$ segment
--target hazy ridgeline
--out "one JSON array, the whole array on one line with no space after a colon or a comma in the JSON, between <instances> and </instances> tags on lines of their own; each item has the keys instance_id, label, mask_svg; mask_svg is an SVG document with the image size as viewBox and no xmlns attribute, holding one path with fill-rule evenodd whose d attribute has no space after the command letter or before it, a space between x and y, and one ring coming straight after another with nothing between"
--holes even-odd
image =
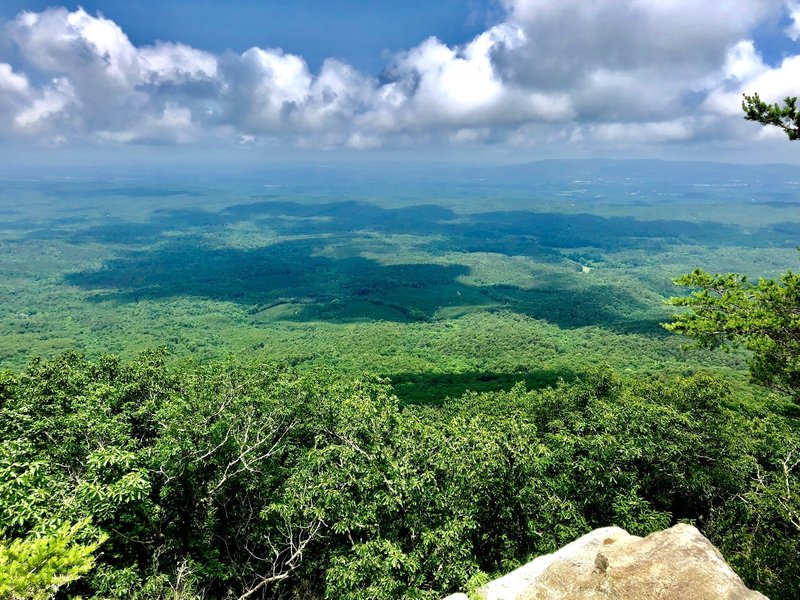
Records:
<instances>
[{"instance_id":1,"label":"hazy ridgeline","mask_svg":"<svg viewBox=\"0 0 800 600\"><path fill-rule=\"evenodd\" d=\"M202 598L438 598L445 592L468 589L597 527L613 524L643 535L682 520L696 524L722 551L748 585L778 598L792 598L800 583L800 500L798 408L789 398L749 383L745 351L685 350L686 340L665 331L674 278L694 269L775 277L797 265L800 234L800 169L786 166L747 167L692 163L552 161L514 167L450 170L286 168L257 173L134 177L122 172L104 178L4 179L0 199L0 556L0 596L47 598L61 583L61 597L195 600Z\"/></svg>"}]
</instances>

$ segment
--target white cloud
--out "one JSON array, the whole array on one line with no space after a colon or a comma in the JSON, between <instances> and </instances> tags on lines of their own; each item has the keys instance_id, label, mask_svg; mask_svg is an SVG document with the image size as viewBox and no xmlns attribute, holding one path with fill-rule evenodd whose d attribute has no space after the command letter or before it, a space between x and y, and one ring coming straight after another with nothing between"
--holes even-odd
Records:
<instances>
[{"instance_id":1,"label":"white cloud","mask_svg":"<svg viewBox=\"0 0 800 600\"><path fill-rule=\"evenodd\" d=\"M114 22L104 18L91 16L82 9L70 12L63 8L54 8L39 13L23 12L11 25L11 35L27 64L45 72L78 74L83 73L97 75L102 71L104 78L117 81L120 85L127 86L136 75L138 65L136 51L124 33Z\"/></svg>"},{"instance_id":2,"label":"white cloud","mask_svg":"<svg viewBox=\"0 0 800 600\"><path fill-rule=\"evenodd\" d=\"M740 117L743 94L752 94L756 92L767 102L779 102L788 96L797 96L798 90L796 82L800 80L800 55L789 56L782 60L780 64L773 67L765 65L760 56L755 50L751 42L745 42L732 51L733 58L726 62L723 72L723 80L709 91L702 108L709 113L729 117ZM761 138L766 134L760 132Z\"/></svg>"},{"instance_id":3,"label":"white cloud","mask_svg":"<svg viewBox=\"0 0 800 600\"><path fill-rule=\"evenodd\" d=\"M14 118L14 127L19 131L34 133L42 129L47 120L63 114L64 109L75 101L74 89L68 80L63 78L55 78L51 85L41 90L33 100L26 106L20 109Z\"/></svg>"},{"instance_id":4,"label":"white cloud","mask_svg":"<svg viewBox=\"0 0 800 600\"><path fill-rule=\"evenodd\" d=\"M218 66L216 57L209 53L192 48L183 44L167 43L159 42L153 46L145 47L138 51L138 62L142 70L144 80L150 83L163 83L167 82L178 83L197 80L214 80L217 75Z\"/></svg>"},{"instance_id":5,"label":"white cloud","mask_svg":"<svg viewBox=\"0 0 800 600\"><path fill-rule=\"evenodd\" d=\"M161 42L137 48L117 24L99 14L61 8L22 13L3 29L14 50L0 66L0 136L26 135L46 139L96 139L108 143L188 143L207 137L248 144L278 139L301 146L367 149L390 143L440 140L456 144L499 143L524 146L537 143L625 145L674 142L742 135L740 112L741 93L757 91L770 100L797 93L793 85L800 75L800 56L789 56L779 65L767 65L751 38L754 27L785 12L793 21L786 34L800 39L800 0L729 0L712 4L687 0L505 0L506 19L461 46L449 46L433 36L392 58L379 80L337 60L328 60L314 73L303 58L279 49L253 47L243 53L215 55L180 43ZM750 136L764 135L750 127Z\"/></svg>"},{"instance_id":6,"label":"white cloud","mask_svg":"<svg viewBox=\"0 0 800 600\"><path fill-rule=\"evenodd\" d=\"M22 74L15 73L11 66L6 63L0 63L0 93L9 93L19 95L25 95L29 90L29 83L27 77Z\"/></svg>"},{"instance_id":7,"label":"white cloud","mask_svg":"<svg viewBox=\"0 0 800 600\"><path fill-rule=\"evenodd\" d=\"M495 106L502 100L505 92L504 84L496 72L490 55L493 49L504 44L512 45L521 40L516 36L521 32L511 31L506 28L495 28L482 34L462 49L452 49L435 38L430 38L396 60L395 73L407 84L413 102L417 109L434 117L456 120L474 118L478 114Z\"/></svg>"},{"instance_id":8,"label":"white cloud","mask_svg":"<svg viewBox=\"0 0 800 600\"><path fill-rule=\"evenodd\" d=\"M763 61L761 55L758 53L752 40L742 40L736 44L729 50L724 64L722 69L723 73L723 79L734 79L742 81L749 79L765 71L767 67Z\"/></svg>"},{"instance_id":9,"label":"white cloud","mask_svg":"<svg viewBox=\"0 0 800 600\"><path fill-rule=\"evenodd\" d=\"M196 139L196 126L192 120L191 111L184 107L168 105L157 115L148 114L134 126L123 130L100 131L96 133L101 140L122 143L168 144L177 143L186 143Z\"/></svg>"},{"instance_id":10,"label":"white cloud","mask_svg":"<svg viewBox=\"0 0 800 600\"><path fill-rule=\"evenodd\" d=\"M637 144L646 143L650 144L657 143L683 141L690 139L693 133L693 127L690 119L678 119L670 121L639 123L607 123L591 126L588 132L595 140L616 143Z\"/></svg>"},{"instance_id":11,"label":"white cloud","mask_svg":"<svg viewBox=\"0 0 800 600\"><path fill-rule=\"evenodd\" d=\"M359 133L352 133L345 142L346 147L358 150L365 150L377 148L382 145L382 141L380 137L366 135Z\"/></svg>"},{"instance_id":12,"label":"white cloud","mask_svg":"<svg viewBox=\"0 0 800 600\"><path fill-rule=\"evenodd\" d=\"M280 130L283 123L290 119L290 111L303 104L308 95L312 81L312 77L304 60L297 56L284 53L278 49L265 50L258 48L251 48L235 60L235 81L226 97L232 101L233 111L231 115L233 119L238 119L241 126L250 131L262 133Z\"/></svg>"},{"instance_id":13,"label":"white cloud","mask_svg":"<svg viewBox=\"0 0 800 600\"><path fill-rule=\"evenodd\" d=\"M0 62L0 135L13 130L13 123L19 113L31 104L31 87L27 77L23 74L18 73L7 63Z\"/></svg>"},{"instance_id":14,"label":"white cloud","mask_svg":"<svg viewBox=\"0 0 800 600\"><path fill-rule=\"evenodd\" d=\"M515 52L497 58L505 66L511 80L539 90L557 90L570 96L576 109L576 120L615 122L623 118L633 121L659 121L674 118L686 111L685 98L687 92L700 88L709 74L717 71L729 50L762 20L780 10L781 0L731 0L715 3L704 3L693 0L630 0L626 1L544 0L507 0L510 18L525 32L528 43Z\"/></svg>"},{"instance_id":15,"label":"white cloud","mask_svg":"<svg viewBox=\"0 0 800 600\"><path fill-rule=\"evenodd\" d=\"M478 142L483 140L490 136L491 131L487 126L482 128L463 128L451 133L448 137L450 141L456 144L466 144Z\"/></svg>"},{"instance_id":16,"label":"white cloud","mask_svg":"<svg viewBox=\"0 0 800 600\"><path fill-rule=\"evenodd\" d=\"M792 40L797 41L800 37L800 1L796 0L787 0L787 8L790 20L792 21L791 25L786 29L786 33Z\"/></svg>"}]
</instances>

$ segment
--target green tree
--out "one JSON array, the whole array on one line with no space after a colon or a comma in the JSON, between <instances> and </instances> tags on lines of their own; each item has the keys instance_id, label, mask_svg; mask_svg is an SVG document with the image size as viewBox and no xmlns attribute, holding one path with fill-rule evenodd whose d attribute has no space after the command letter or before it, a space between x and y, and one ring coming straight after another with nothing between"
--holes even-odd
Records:
<instances>
[{"instance_id":1,"label":"green tree","mask_svg":"<svg viewBox=\"0 0 800 600\"><path fill-rule=\"evenodd\" d=\"M745 115L745 119L757 122L763 125L772 125L781 128L787 135L790 140L800 140L800 113L797 109L797 97L785 97L783 106L777 103L771 104L762 100L757 92L751 96L745 94L742 106Z\"/></svg>"},{"instance_id":2,"label":"green tree","mask_svg":"<svg viewBox=\"0 0 800 600\"><path fill-rule=\"evenodd\" d=\"M709 348L741 345L752 351L752 358L748 361L754 382L788 393L796 401L800 401L800 276L789 271L777 280L761 279L754 285L747 277L734 274L713 275L698 269L675 280L677 285L698 289L688 296L669 299L669 304L690 308L688 312L674 315L672 323L665 326L669 330L681 333L695 339L698 346Z\"/></svg>"},{"instance_id":3,"label":"green tree","mask_svg":"<svg viewBox=\"0 0 800 600\"><path fill-rule=\"evenodd\" d=\"M731 409L732 387L708 375L631 381L602 368L547 389L531 391L520 385L504 392L470 392L439 407L401 406L387 382L373 376L345 377L325 368L303 373L282 366L230 360L202 365L169 361L157 351L127 362L108 356L93 362L72 352L50 361L35 361L24 372L0 374L0 598L73 597L134 600L220 598L435 598L510 570L533 557L551 551L596 527L615 523L641 536L679 520L691 519L720 546L749 583L776 597L791 597L800 583L800 462L796 420L754 406L752 415Z\"/></svg>"},{"instance_id":4,"label":"green tree","mask_svg":"<svg viewBox=\"0 0 800 600\"><path fill-rule=\"evenodd\" d=\"M700 347L712 348L742 345L754 353L749 362L751 375L755 382L784 392L792 396L796 402L800 400L800 277L789 271L777 280L761 279L755 284L739 274L713 275L698 269L675 280L676 285L698 289L687 297L672 298L667 303L691 309L673 317L673 323L666 325L667 329L683 334L695 339ZM797 108L797 97L785 97L784 105L767 103L756 93L751 96L745 94L742 106L746 120L781 128L791 141L800 139L800 113Z\"/></svg>"},{"instance_id":5,"label":"green tree","mask_svg":"<svg viewBox=\"0 0 800 600\"><path fill-rule=\"evenodd\" d=\"M82 531L88 524L88 519L73 525L65 523L49 534L34 534L22 539L6 540L0 539L0 598L44 600L53 597L58 589L78 579L92 569L95 561L94 554L103 539L93 543L83 543L79 541Z\"/></svg>"}]
</instances>

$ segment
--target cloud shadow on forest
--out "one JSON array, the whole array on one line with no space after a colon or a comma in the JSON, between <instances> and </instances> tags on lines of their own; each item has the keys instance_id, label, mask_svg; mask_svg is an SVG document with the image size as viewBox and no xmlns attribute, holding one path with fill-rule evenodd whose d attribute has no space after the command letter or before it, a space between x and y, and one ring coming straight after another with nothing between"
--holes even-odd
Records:
<instances>
[{"instance_id":1,"label":"cloud shadow on forest","mask_svg":"<svg viewBox=\"0 0 800 600\"><path fill-rule=\"evenodd\" d=\"M352 240L366 234L430 236L429 249L433 252L478 252L535 257L538 262L550 262L564 270L570 250L596 249L599 255L632 248L659 252L675 244L761 247L794 243L788 237L799 225L787 222L750 233L732 225L674 220L641 221L633 218L523 211L498 211L463 215L436 204L391 209L354 201L313 204L271 200L230 206L218 212L189 208L155 210L147 222L116 221L58 231L68 242L128 245L119 258L109 260L102 268L67 274L66 282L94 292L93 299L125 302L186 296L233 302L246 306L254 323L278 320L348 322L371 320L414 322L454 316L476 310L510 310L569 329L594 325L618 331L662 335L659 323L667 318L633 291L568 272L537 277L538 285L531 289L507 285L467 285L458 279L469 274L469 267L456 264L383 264L357 254L335 258L321 252L330 245L352 245ZM256 248L216 247L203 240L203 234L217 232L236 223L254 223L281 236L298 238ZM44 235L40 229L30 235Z\"/></svg>"},{"instance_id":2,"label":"cloud shadow on forest","mask_svg":"<svg viewBox=\"0 0 800 600\"><path fill-rule=\"evenodd\" d=\"M94 301L136 302L185 296L237 303L246 307L254 324L277 320L347 322L378 320L401 322L422 322L441 318L443 309L449 317L477 310L511 310L567 328L596 325L620 331L659 334L658 319L638 319L631 314L648 307L634 294L608 286L577 286L581 275L575 272L574 279L554 278L537 289L525 289L508 285L469 286L458 279L470 273L469 267L457 264L385 264L360 256L333 258L319 253L331 238L292 240L252 249L211 247L196 240L174 240L157 248L130 252L123 257L107 261L101 269L71 273L65 276L67 283L93 292Z\"/></svg>"},{"instance_id":3,"label":"cloud shadow on forest","mask_svg":"<svg viewBox=\"0 0 800 600\"><path fill-rule=\"evenodd\" d=\"M341 235L367 231L382 234L407 234L421 236L445 236L447 249L470 252L487 252L541 257L560 257L562 250L574 248L594 248L609 252L637 247L657 252L675 244L684 245L759 247L794 247L800 222L784 222L748 231L735 225L679 220L640 220L629 217L606 217L582 213L572 214L518 210L460 214L448 208L432 204L397 208L386 208L360 201L344 201L319 204L271 200L233 205L216 212L196 208L156 209L146 221L126 221L114 218L106 222L88 222L82 227L72 219L53 221L50 228L23 222L15 224L14 230L29 228L29 237L36 239L61 239L74 243L96 242L146 246L176 236L185 235L194 236L222 230L232 224L252 222L287 236Z\"/></svg>"}]
</instances>

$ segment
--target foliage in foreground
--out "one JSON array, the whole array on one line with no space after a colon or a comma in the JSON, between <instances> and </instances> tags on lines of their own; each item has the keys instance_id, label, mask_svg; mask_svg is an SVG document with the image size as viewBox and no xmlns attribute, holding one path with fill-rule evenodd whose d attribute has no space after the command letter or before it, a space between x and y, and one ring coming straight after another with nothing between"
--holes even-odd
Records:
<instances>
[{"instance_id":1,"label":"foliage in foreground","mask_svg":"<svg viewBox=\"0 0 800 600\"><path fill-rule=\"evenodd\" d=\"M789 140L795 141L800 139L800 114L797 109L797 97L785 97L783 105L776 103L771 104L762 100L758 93L751 95L744 95L742 106L746 120L755 121L765 126L769 125L780 128L787 136Z\"/></svg>"},{"instance_id":2,"label":"foliage in foreground","mask_svg":"<svg viewBox=\"0 0 800 600\"><path fill-rule=\"evenodd\" d=\"M756 383L777 389L792 396L796 402L800 402L800 276L789 271L777 280L760 278L757 284L751 283L746 277L734 274L712 275L701 270L697 270L676 280L676 284L697 289L689 296L670 299L670 304L691 308L688 312L675 315L667 328L694 338L701 347L716 348L727 343L743 345L753 353L749 362L751 375Z\"/></svg>"},{"instance_id":3,"label":"foliage in foreground","mask_svg":"<svg viewBox=\"0 0 800 600\"><path fill-rule=\"evenodd\" d=\"M800 439L796 421L767 411L742 414L726 407L731 392L724 383L704 375L670 380L622 383L611 371L590 372L576 382L533 393L520 386L504 393L470 393L439 408L411 406L401 409L387 384L375 378L344 379L324 370L302 375L284 367L226 362L200 366L170 366L162 353L148 353L127 364L111 357L93 363L74 353L0 376L0 436L4 470L0 487L4 553L43 536L60 536L58 580L32 582L41 598L80 575L84 576L61 590L88 598L263 598L376 598L421 597L464 588L488 574L503 572L536 554L550 551L595 527L616 524L640 535L686 518L697 523L752 586L780 599L800 587L800 476L796 462ZM79 531L63 523L82 523Z\"/></svg>"},{"instance_id":4,"label":"foliage in foreground","mask_svg":"<svg viewBox=\"0 0 800 600\"><path fill-rule=\"evenodd\" d=\"M64 524L51 533L35 535L20 539L15 539L9 542L0 541L0 598L43 600L52 596L63 586L77 580L92 569L94 565L94 554L100 542L85 544L77 543L76 538L86 523L85 521L76 525Z\"/></svg>"}]
</instances>

